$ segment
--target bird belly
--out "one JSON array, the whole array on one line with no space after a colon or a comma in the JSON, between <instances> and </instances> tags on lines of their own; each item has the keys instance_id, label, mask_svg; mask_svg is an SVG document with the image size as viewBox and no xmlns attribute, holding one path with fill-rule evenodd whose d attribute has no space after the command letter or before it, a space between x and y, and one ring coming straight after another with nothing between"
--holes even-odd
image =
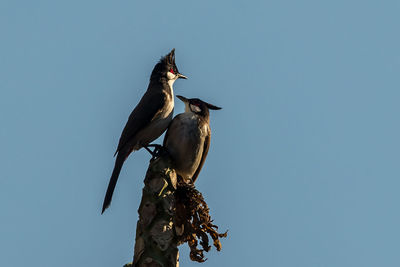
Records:
<instances>
[{"instance_id":1,"label":"bird belly","mask_svg":"<svg viewBox=\"0 0 400 267\"><path fill-rule=\"evenodd\" d=\"M203 151L205 135L199 127L198 121L195 117L184 116L178 121L174 121L169 130L169 136L165 145L173 160L175 169L180 176L185 179L191 179L199 166Z\"/></svg>"}]
</instances>

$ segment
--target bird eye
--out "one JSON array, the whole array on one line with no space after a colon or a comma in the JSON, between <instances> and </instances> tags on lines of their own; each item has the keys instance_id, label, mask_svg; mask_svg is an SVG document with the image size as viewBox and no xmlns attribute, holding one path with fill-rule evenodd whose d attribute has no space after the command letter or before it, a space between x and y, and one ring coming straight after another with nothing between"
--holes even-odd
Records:
<instances>
[{"instance_id":1,"label":"bird eye","mask_svg":"<svg viewBox=\"0 0 400 267\"><path fill-rule=\"evenodd\" d=\"M173 69L172 68L168 71L171 72L173 74L175 74Z\"/></svg>"}]
</instances>

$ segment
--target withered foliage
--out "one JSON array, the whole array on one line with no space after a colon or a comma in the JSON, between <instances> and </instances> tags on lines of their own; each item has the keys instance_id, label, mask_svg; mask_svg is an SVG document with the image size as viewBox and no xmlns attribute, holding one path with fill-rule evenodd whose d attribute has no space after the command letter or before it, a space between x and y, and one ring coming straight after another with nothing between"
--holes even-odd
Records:
<instances>
[{"instance_id":1,"label":"withered foliage","mask_svg":"<svg viewBox=\"0 0 400 267\"><path fill-rule=\"evenodd\" d=\"M176 201L176 207L175 224L177 228L183 230L183 233L177 230L178 242L181 243L187 242L190 248L190 257L192 261L203 262L207 259L204 256L204 251L208 252L211 248L208 235L212 238L213 244L219 252L221 249L221 243L219 238L227 236L227 232L223 233L218 233L218 226L214 225L210 215L208 206L200 192L192 185L187 184L183 182L179 182L175 193ZM197 247L200 243L201 248Z\"/></svg>"}]
</instances>

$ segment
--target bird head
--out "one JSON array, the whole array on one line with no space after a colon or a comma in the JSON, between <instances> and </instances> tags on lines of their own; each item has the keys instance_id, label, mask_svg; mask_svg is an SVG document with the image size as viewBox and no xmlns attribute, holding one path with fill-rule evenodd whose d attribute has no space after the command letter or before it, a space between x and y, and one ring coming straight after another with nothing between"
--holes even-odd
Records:
<instances>
[{"instance_id":1,"label":"bird head","mask_svg":"<svg viewBox=\"0 0 400 267\"><path fill-rule=\"evenodd\" d=\"M151 79L164 78L165 78L169 81L173 82L179 78L183 79L187 79L187 77L179 72L177 67L175 63L175 49L172 49L170 53L160 59L160 60L156 65L153 70L151 77Z\"/></svg>"},{"instance_id":2,"label":"bird head","mask_svg":"<svg viewBox=\"0 0 400 267\"><path fill-rule=\"evenodd\" d=\"M221 108L214 105L208 103L197 98L193 98L189 99L184 97L180 95L176 95L181 101L185 103L185 112L189 112L205 117L209 118L209 110L220 110Z\"/></svg>"}]
</instances>

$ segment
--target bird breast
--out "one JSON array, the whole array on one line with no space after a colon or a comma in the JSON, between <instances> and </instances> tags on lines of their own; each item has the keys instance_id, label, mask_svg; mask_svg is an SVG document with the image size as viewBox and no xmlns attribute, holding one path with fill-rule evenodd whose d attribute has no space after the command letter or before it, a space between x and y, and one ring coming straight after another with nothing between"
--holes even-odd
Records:
<instances>
[{"instance_id":1,"label":"bird breast","mask_svg":"<svg viewBox=\"0 0 400 267\"><path fill-rule=\"evenodd\" d=\"M168 131L168 136L164 145L167 149L173 159L176 171L183 179L189 179L193 176L200 164L203 152L205 137L210 134L208 123L202 123L196 114L188 113L179 114L172 122Z\"/></svg>"},{"instance_id":2,"label":"bird breast","mask_svg":"<svg viewBox=\"0 0 400 267\"><path fill-rule=\"evenodd\" d=\"M174 100L172 96L167 95L167 100L165 105L155 116L148 126L139 132L135 138L136 147L135 148L136 150L140 148L144 144L148 144L152 142L160 136L165 131L172 120L174 107Z\"/></svg>"}]
</instances>

